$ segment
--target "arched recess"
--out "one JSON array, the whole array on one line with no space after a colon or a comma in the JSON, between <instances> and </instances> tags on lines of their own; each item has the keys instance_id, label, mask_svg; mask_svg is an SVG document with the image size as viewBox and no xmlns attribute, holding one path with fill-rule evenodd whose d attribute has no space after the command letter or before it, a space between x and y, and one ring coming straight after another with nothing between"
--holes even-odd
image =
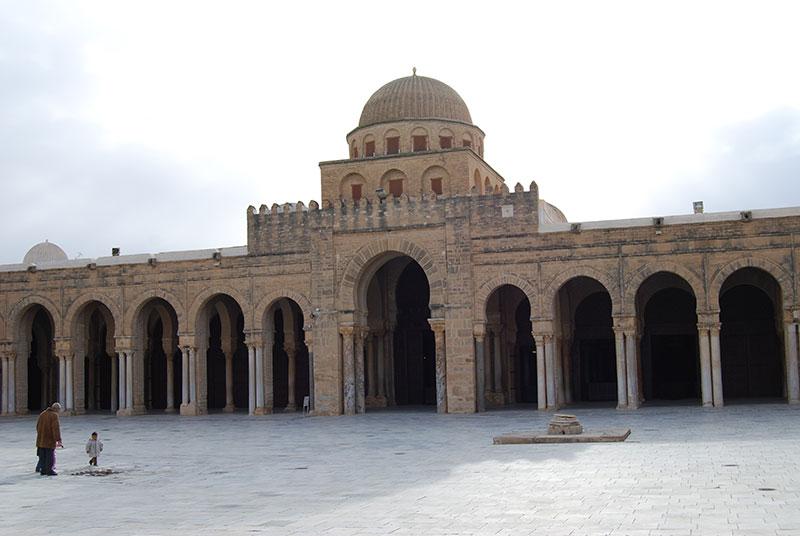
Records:
<instances>
[{"instance_id":1,"label":"arched recess","mask_svg":"<svg viewBox=\"0 0 800 536\"><path fill-rule=\"evenodd\" d=\"M419 189L421 193L427 194L434 192L438 195L449 196L452 194L449 173L444 167L436 165L428 168L422 173Z\"/></svg>"},{"instance_id":2,"label":"arched recess","mask_svg":"<svg viewBox=\"0 0 800 536\"><path fill-rule=\"evenodd\" d=\"M708 296L709 300L710 310L720 310L719 299L722 287L731 275L735 272L744 268L757 268L771 275L778 283L780 290L782 303L794 303L794 297L791 274L786 271L784 267L770 260L755 256L741 258L730 262L722 266L717 270L713 272L709 286Z\"/></svg>"},{"instance_id":3,"label":"arched recess","mask_svg":"<svg viewBox=\"0 0 800 536\"><path fill-rule=\"evenodd\" d=\"M285 411L294 411L303 404L304 397L311 396L313 388L313 365L310 352L305 342L305 323L310 317L309 305L305 297L298 293L289 291L284 293L272 293L270 297L262 300L256 310L262 319L264 374L255 380L264 382L264 412L270 413L277 409Z\"/></svg>"},{"instance_id":4,"label":"arched recess","mask_svg":"<svg viewBox=\"0 0 800 536\"><path fill-rule=\"evenodd\" d=\"M658 273L662 272L674 274L682 279L695 297L698 307L706 307L707 299L702 274L684 265L667 261L659 261L644 266L629 276L624 286L625 294L619 312L623 313L637 311L636 301L641 287L645 280Z\"/></svg>"},{"instance_id":5,"label":"arched recess","mask_svg":"<svg viewBox=\"0 0 800 536\"><path fill-rule=\"evenodd\" d=\"M185 306L182 299L172 292L162 289L150 289L135 296L127 299L127 305L124 318L124 324L131 334L136 332L135 326L143 308L153 299L159 299L167 303L174 313L178 331L181 331L188 327Z\"/></svg>"},{"instance_id":6,"label":"arched recess","mask_svg":"<svg viewBox=\"0 0 800 536\"><path fill-rule=\"evenodd\" d=\"M52 302L43 300L39 302L35 297L29 297L15 305L10 315L16 353L15 366L13 371L15 388L13 406L17 412L22 414L32 411L41 411L50 404L59 400L59 372L58 361L55 355L55 344L56 322L51 312Z\"/></svg>"},{"instance_id":7,"label":"arched recess","mask_svg":"<svg viewBox=\"0 0 800 536\"><path fill-rule=\"evenodd\" d=\"M641 389L645 400L676 400L701 398L700 358L699 354L697 324L697 300L691 283L673 272L656 271L638 284L634 301L637 323L640 329Z\"/></svg>"},{"instance_id":8,"label":"arched recess","mask_svg":"<svg viewBox=\"0 0 800 536\"><path fill-rule=\"evenodd\" d=\"M483 361L476 361L477 397L484 396L484 404L479 400L478 407L496 407L520 403L536 403L538 399L537 348L532 334L531 313L531 304L528 293L518 286L511 284L502 284L494 286L487 299L479 301L481 314L485 318L486 326L482 352L478 351L478 357L483 356Z\"/></svg>"},{"instance_id":9,"label":"arched recess","mask_svg":"<svg viewBox=\"0 0 800 536\"><path fill-rule=\"evenodd\" d=\"M167 412L176 412L181 393L182 363L178 335L180 324L178 313L171 303L164 298L151 293L151 297L139 302L134 309L131 328L136 359L136 371L141 374L142 381L137 383L137 387L141 386L144 409L149 410L163 410Z\"/></svg>"},{"instance_id":10,"label":"arched recess","mask_svg":"<svg viewBox=\"0 0 800 536\"><path fill-rule=\"evenodd\" d=\"M204 288L202 292L197 293L193 299L186 318L186 325L190 327L196 327L199 314L202 308L206 306L212 297L219 295L226 295L233 299L243 312L245 319L245 324L244 328L247 332L256 328L257 324L252 314L252 309L250 301L238 290L232 287L225 285L213 285L215 286Z\"/></svg>"},{"instance_id":11,"label":"arched recess","mask_svg":"<svg viewBox=\"0 0 800 536\"><path fill-rule=\"evenodd\" d=\"M412 191L407 177L405 173L398 169L394 168L385 172L382 176L379 183L379 187L389 194L393 195L395 197L399 197L403 194Z\"/></svg>"},{"instance_id":12,"label":"arched recess","mask_svg":"<svg viewBox=\"0 0 800 536\"><path fill-rule=\"evenodd\" d=\"M545 295L545 303L552 303L554 323L554 338L553 377L546 380L554 384L551 389L556 400L548 402L548 406L578 401L587 402L608 402L617 400L617 379L616 352L612 313L613 307L612 298L607 286L600 280L584 275L577 275L570 278L558 287L550 302L550 288L557 288L551 283ZM585 269L577 273L587 273Z\"/></svg>"},{"instance_id":13,"label":"arched recess","mask_svg":"<svg viewBox=\"0 0 800 536\"><path fill-rule=\"evenodd\" d=\"M249 376L248 353L245 343L246 317L243 307L236 298L224 292L210 293L207 290L205 299L199 303L195 300L197 308L193 316L195 332L195 398L188 403L194 406L187 412L201 414L208 413L209 409L231 412L238 408L247 408L249 396ZM191 311L195 310L194 304Z\"/></svg>"},{"instance_id":14,"label":"arched recess","mask_svg":"<svg viewBox=\"0 0 800 536\"><path fill-rule=\"evenodd\" d=\"M62 337L63 320L59 307L47 297L38 295L29 295L14 304L10 310L8 316L9 321L8 332L10 336L15 337L19 336L20 323L26 311L31 305L35 305L43 307L51 317L53 323L54 337Z\"/></svg>"},{"instance_id":15,"label":"arched recess","mask_svg":"<svg viewBox=\"0 0 800 536\"><path fill-rule=\"evenodd\" d=\"M69 323L70 342L73 355L73 400L75 411L81 413L87 411L116 411L114 396L116 392L117 377L111 372L116 360L115 337L120 316L117 310L117 317L107 305L108 299L93 299L89 296L84 296L74 304L66 318Z\"/></svg>"},{"instance_id":16,"label":"arched recess","mask_svg":"<svg viewBox=\"0 0 800 536\"><path fill-rule=\"evenodd\" d=\"M506 285L510 285L519 289L525 296L531 304L535 303L537 296L537 292L533 285L526 280L514 274L507 274L492 278L492 279L480 285L475 296L475 313L477 322L486 322L486 312L487 302L491 294L500 287Z\"/></svg>"},{"instance_id":17,"label":"arched recess","mask_svg":"<svg viewBox=\"0 0 800 536\"><path fill-rule=\"evenodd\" d=\"M727 403L730 399L775 398L786 396L783 342L783 301L785 294L779 281L774 275L759 267L744 267L733 272L724 281L719 290L719 318L721 323L720 342L723 395Z\"/></svg>"},{"instance_id":18,"label":"arched recess","mask_svg":"<svg viewBox=\"0 0 800 536\"><path fill-rule=\"evenodd\" d=\"M612 304L612 314L619 314L622 310L622 305L620 302L619 282L615 277L604 271L590 266L581 265L572 267L556 273L549 281L543 282L544 286L541 296L541 309L535 313L535 316L546 318L552 316L552 311L550 308L555 306L555 300L556 294L569 280L580 277L585 277L596 280L604 289L609 294Z\"/></svg>"},{"instance_id":19,"label":"arched recess","mask_svg":"<svg viewBox=\"0 0 800 536\"><path fill-rule=\"evenodd\" d=\"M340 181L339 192L340 199L359 199L369 193L367 190L367 179L362 175L358 173L349 173Z\"/></svg>"},{"instance_id":20,"label":"arched recess","mask_svg":"<svg viewBox=\"0 0 800 536\"><path fill-rule=\"evenodd\" d=\"M344 311L366 310L367 287L375 273L384 263L394 257L406 255L418 263L426 275L430 288L430 308L435 316L444 303L443 288L443 273L432 256L423 248L405 239L387 238L367 244L359 249L348 263L339 286L338 301L338 309Z\"/></svg>"},{"instance_id":21,"label":"arched recess","mask_svg":"<svg viewBox=\"0 0 800 536\"><path fill-rule=\"evenodd\" d=\"M473 185L476 189L478 194L483 194L484 190L480 171L476 168L473 173Z\"/></svg>"}]
</instances>

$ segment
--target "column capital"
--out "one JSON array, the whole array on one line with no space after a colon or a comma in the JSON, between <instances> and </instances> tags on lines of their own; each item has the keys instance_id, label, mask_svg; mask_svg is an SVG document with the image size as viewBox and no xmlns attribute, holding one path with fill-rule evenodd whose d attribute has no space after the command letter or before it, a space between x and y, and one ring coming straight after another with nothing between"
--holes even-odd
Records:
<instances>
[{"instance_id":1,"label":"column capital","mask_svg":"<svg viewBox=\"0 0 800 536\"><path fill-rule=\"evenodd\" d=\"M722 325L720 322L710 322L706 324L708 328L711 331L712 335L719 335Z\"/></svg>"},{"instance_id":2,"label":"column capital","mask_svg":"<svg viewBox=\"0 0 800 536\"><path fill-rule=\"evenodd\" d=\"M445 331L445 318L428 318L428 322L434 332L438 334Z\"/></svg>"},{"instance_id":3,"label":"column capital","mask_svg":"<svg viewBox=\"0 0 800 536\"><path fill-rule=\"evenodd\" d=\"M357 326L353 323L349 323L345 324L339 324L339 333L344 337L350 339L354 339L354 334L357 328Z\"/></svg>"},{"instance_id":4,"label":"column capital","mask_svg":"<svg viewBox=\"0 0 800 536\"><path fill-rule=\"evenodd\" d=\"M486 328L486 322L477 322L473 324L473 334L476 339L482 340L485 338L487 329Z\"/></svg>"},{"instance_id":5,"label":"column capital","mask_svg":"<svg viewBox=\"0 0 800 536\"><path fill-rule=\"evenodd\" d=\"M636 332L636 317L633 315L612 315L613 323L613 329L623 329L626 335Z\"/></svg>"},{"instance_id":6,"label":"column capital","mask_svg":"<svg viewBox=\"0 0 800 536\"><path fill-rule=\"evenodd\" d=\"M297 350L296 344L292 341L285 341L283 347L284 349L290 356L296 353L296 348Z\"/></svg>"},{"instance_id":7,"label":"column capital","mask_svg":"<svg viewBox=\"0 0 800 536\"><path fill-rule=\"evenodd\" d=\"M115 346L115 352L120 353L130 350L133 346L133 337L129 336L114 336Z\"/></svg>"}]
</instances>

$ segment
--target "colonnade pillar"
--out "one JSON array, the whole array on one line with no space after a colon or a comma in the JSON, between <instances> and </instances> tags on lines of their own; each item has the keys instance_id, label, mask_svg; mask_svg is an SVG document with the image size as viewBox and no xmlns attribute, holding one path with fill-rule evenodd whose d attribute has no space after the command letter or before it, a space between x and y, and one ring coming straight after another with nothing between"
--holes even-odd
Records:
<instances>
[{"instance_id":1,"label":"colonnade pillar","mask_svg":"<svg viewBox=\"0 0 800 536\"><path fill-rule=\"evenodd\" d=\"M637 409L641 402L640 377L640 362L638 336L635 316L615 316L613 327L615 338L617 385L617 409Z\"/></svg>"},{"instance_id":2,"label":"colonnade pillar","mask_svg":"<svg viewBox=\"0 0 800 536\"><path fill-rule=\"evenodd\" d=\"M434 332L435 342L435 357L436 389L437 413L447 413L446 367L445 336L445 318L429 318L428 322Z\"/></svg>"},{"instance_id":3,"label":"colonnade pillar","mask_svg":"<svg viewBox=\"0 0 800 536\"><path fill-rule=\"evenodd\" d=\"M180 408L180 415L198 415L197 384L197 349L188 343L181 346L182 358L182 402Z\"/></svg>"},{"instance_id":4,"label":"colonnade pillar","mask_svg":"<svg viewBox=\"0 0 800 536\"><path fill-rule=\"evenodd\" d=\"M235 341L231 340L222 350L225 361L225 383L226 403L223 408L223 412L234 412L233 379L233 363L235 348Z\"/></svg>"},{"instance_id":5,"label":"colonnade pillar","mask_svg":"<svg viewBox=\"0 0 800 536\"><path fill-rule=\"evenodd\" d=\"M795 317L794 321L785 323L785 359L787 400L791 404L796 404L800 403L800 372L798 368L798 348L800 345L800 324ZM796 315L800 316L800 311L795 311Z\"/></svg>"},{"instance_id":6,"label":"colonnade pillar","mask_svg":"<svg viewBox=\"0 0 800 536\"><path fill-rule=\"evenodd\" d=\"M163 342L163 348L166 359L166 405L165 412L171 413L176 411L175 407L174 378L174 358L175 348L172 339L165 339Z\"/></svg>"},{"instance_id":7,"label":"colonnade pillar","mask_svg":"<svg viewBox=\"0 0 800 536\"><path fill-rule=\"evenodd\" d=\"M703 407L720 407L724 406L723 397L722 370L721 364L720 335L721 325L718 312L698 313L699 321L697 325L701 376L701 395Z\"/></svg>"},{"instance_id":8,"label":"colonnade pillar","mask_svg":"<svg viewBox=\"0 0 800 536\"><path fill-rule=\"evenodd\" d=\"M313 332L313 328L310 324L303 327L304 335L304 342L308 351L309 396L309 412L313 412L314 406L314 373Z\"/></svg>"},{"instance_id":9,"label":"colonnade pillar","mask_svg":"<svg viewBox=\"0 0 800 536\"><path fill-rule=\"evenodd\" d=\"M135 351L128 349L119 349L118 352L118 408L116 412L117 416L129 416L134 414L134 357Z\"/></svg>"},{"instance_id":10,"label":"colonnade pillar","mask_svg":"<svg viewBox=\"0 0 800 536\"><path fill-rule=\"evenodd\" d=\"M476 323L473 327L474 342L475 346L476 386L476 411L483 412L486 410L486 398L485 391L486 385L485 370L486 366L485 346L486 325L483 323Z\"/></svg>"},{"instance_id":11,"label":"colonnade pillar","mask_svg":"<svg viewBox=\"0 0 800 536\"><path fill-rule=\"evenodd\" d=\"M273 381L274 368L273 364L274 328L270 325L262 334L263 339L260 346L263 350L263 354L261 360L263 368L264 400L264 414L272 414L274 407L274 388Z\"/></svg>"},{"instance_id":12,"label":"colonnade pillar","mask_svg":"<svg viewBox=\"0 0 800 536\"><path fill-rule=\"evenodd\" d=\"M15 390L16 372L16 352L4 352L1 357L2 359L2 384L0 388L2 392L2 402L0 406L1 413L4 415L12 415L16 414L16 394Z\"/></svg>"},{"instance_id":13,"label":"colonnade pillar","mask_svg":"<svg viewBox=\"0 0 800 536\"><path fill-rule=\"evenodd\" d=\"M247 343L248 353L248 415L255 415L256 401L256 385L257 381L255 359L255 345L251 343Z\"/></svg>"},{"instance_id":14,"label":"colonnade pillar","mask_svg":"<svg viewBox=\"0 0 800 536\"><path fill-rule=\"evenodd\" d=\"M343 340L343 353L342 351L343 365L342 375L343 383L343 413L347 415L351 415L356 413L356 376L354 358L354 338L355 326L351 325L340 326L339 331Z\"/></svg>"},{"instance_id":15,"label":"colonnade pillar","mask_svg":"<svg viewBox=\"0 0 800 536\"><path fill-rule=\"evenodd\" d=\"M293 411L297 410L295 380L296 372L296 346L293 340L284 342L284 349L287 355L287 364L288 376L287 381L288 399L285 411ZM362 383L363 381L363 360L362 362ZM363 384L362 386L362 399L363 397Z\"/></svg>"},{"instance_id":16,"label":"colonnade pillar","mask_svg":"<svg viewBox=\"0 0 800 536\"><path fill-rule=\"evenodd\" d=\"M368 331L361 328L356 328L353 334L355 386L355 409L356 413L365 413L366 406L365 397L365 378L364 355L364 343Z\"/></svg>"}]
</instances>

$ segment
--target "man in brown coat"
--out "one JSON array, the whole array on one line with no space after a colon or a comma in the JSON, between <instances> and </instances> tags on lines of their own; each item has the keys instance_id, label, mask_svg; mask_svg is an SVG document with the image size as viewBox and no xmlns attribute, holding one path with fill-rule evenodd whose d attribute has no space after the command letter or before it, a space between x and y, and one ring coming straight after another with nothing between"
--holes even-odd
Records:
<instances>
[{"instance_id":1,"label":"man in brown coat","mask_svg":"<svg viewBox=\"0 0 800 536\"><path fill-rule=\"evenodd\" d=\"M53 471L54 459L54 451L57 446L63 446L61 437L58 413L61 409L60 403L56 402L41 413L38 419L36 428L37 432L36 446L39 457L41 472L41 476L53 476L57 474Z\"/></svg>"}]
</instances>

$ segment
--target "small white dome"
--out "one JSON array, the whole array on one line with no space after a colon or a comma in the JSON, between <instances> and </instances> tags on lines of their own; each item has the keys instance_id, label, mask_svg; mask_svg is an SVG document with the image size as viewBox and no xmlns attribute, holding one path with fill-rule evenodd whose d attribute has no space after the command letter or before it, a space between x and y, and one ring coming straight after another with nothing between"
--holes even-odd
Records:
<instances>
[{"instance_id":1,"label":"small white dome","mask_svg":"<svg viewBox=\"0 0 800 536\"><path fill-rule=\"evenodd\" d=\"M543 224L560 223L568 221L562 211L553 205L541 199L539 201L539 223Z\"/></svg>"},{"instance_id":2,"label":"small white dome","mask_svg":"<svg viewBox=\"0 0 800 536\"><path fill-rule=\"evenodd\" d=\"M23 260L23 264L27 265L32 264L37 264L49 262L67 260L68 256L60 247L55 244L45 241L34 246L27 252Z\"/></svg>"}]
</instances>

